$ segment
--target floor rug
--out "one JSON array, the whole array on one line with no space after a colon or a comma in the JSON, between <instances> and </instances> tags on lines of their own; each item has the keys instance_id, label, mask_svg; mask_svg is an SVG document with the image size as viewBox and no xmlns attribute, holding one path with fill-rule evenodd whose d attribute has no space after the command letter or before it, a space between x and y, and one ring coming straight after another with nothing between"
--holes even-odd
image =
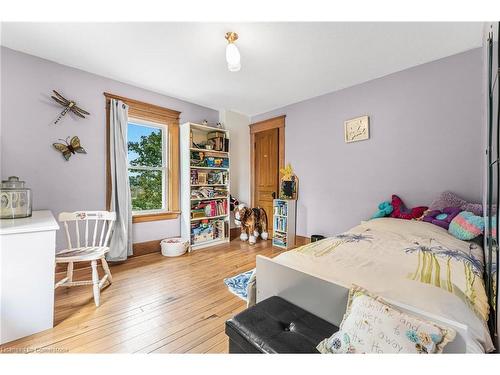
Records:
<instances>
[{"instance_id":1,"label":"floor rug","mask_svg":"<svg viewBox=\"0 0 500 375\"><path fill-rule=\"evenodd\" d=\"M234 294L240 298L246 301L247 299L247 286L251 276L254 270L250 270L232 277L224 279L224 282L227 286L230 292Z\"/></svg>"}]
</instances>

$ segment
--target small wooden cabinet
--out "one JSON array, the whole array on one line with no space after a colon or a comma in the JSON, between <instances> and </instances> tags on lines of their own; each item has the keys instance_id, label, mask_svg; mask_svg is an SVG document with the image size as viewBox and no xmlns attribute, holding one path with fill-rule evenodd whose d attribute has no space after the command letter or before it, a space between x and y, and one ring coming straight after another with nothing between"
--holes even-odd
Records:
<instances>
[{"instance_id":1,"label":"small wooden cabinet","mask_svg":"<svg viewBox=\"0 0 500 375\"><path fill-rule=\"evenodd\" d=\"M59 226L50 211L34 211L32 217L19 219L0 219L0 344L4 343L48 329L53 327L55 261L55 244L56 232Z\"/></svg>"},{"instance_id":2,"label":"small wooden cabinet","mask_svg":"<svg viewBox=\"0 0 500 375\"><path fill-rule=\"evenodd\" d=\"M286 249L294 248L295 244L296 234L295 235L296 225L296 200L274 199L273 202L273 235L272 244L275 246Z\"/></svg>"}]
</instances>

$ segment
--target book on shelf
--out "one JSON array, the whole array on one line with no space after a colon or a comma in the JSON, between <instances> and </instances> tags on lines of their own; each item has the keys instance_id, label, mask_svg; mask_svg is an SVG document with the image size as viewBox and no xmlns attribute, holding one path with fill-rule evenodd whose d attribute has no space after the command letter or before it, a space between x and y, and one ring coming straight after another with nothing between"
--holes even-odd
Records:
<instances>
[{"instance_id":1,"label":"book on shelf","mask_svg":"<svg viewBox=\"0 0 500 375\"><path fill-rule=\"evenodd\" d=\"M192 185L206 185L204 184L213 185L226 185L229 180L229 176L228 171L212 170L190 170L190 180Z\"/></svg>"},{"instance_id":2,"label":"book on shelf","mask_svg":"<svg viewBox=\"0 0 500 375\"><path fill-rule=\"evenodd\" d=\"M295 216L296 205L294 200L273 199L273 245L288 249L295 245Z\"/></svg>"},{"instance_id":3,"label":"book on shelf","mask_svg":"<svg viewBox=\"0 0 500 375\"><path fill-rule=\"evenodd\" d=\"M286 233L283 233L275 232L273 236L273 244L276 244L280 246L286 246L287 242L287 237Z\"/></svg>"},{"instance_id":4,"label":"book on shelf","mask_svg":"<svg viewBox=\"0 0 500 375\"><path fill-rule=\"evenodd\" d=\"M191 206L192 217L193 219L203 217L212 217L219 216L227 214L227 198L222 200L218 200L202 201L195 203ZM203 212L203 216L199 216L201 212Z\"/></svg>"},{"instance_id":5,"label":"book on shelf","mask_svg":"<svg viewBox=\"0 0 500 375\"><path fill-rule=\"evenodd\" d=\"M224 198L228 196L227 188L221 187L223 188L213 187L199 187L201 188L196 188L191 190L191 199Z\"/></svg>"},{"instance_id":6,"label":"book on shelf","mask_svg":"<svg viewBox=\"0 0 500 375\"><path fill-rule=\"evenodd\" d=\"M285 217L275 216L274 219L274 229L277 230L284 232L288 231L287 230L287 218Z\"/></svg>"},{"instance_id":7,"label":"book on shelf","mask_svg":"<svg viewBox=\"0 0 500 375\"><path fill-rule=\"evenodd\" d=\"M283 202L283 204L278 204L278 205L274 207L274 215L287 216L288 209L287 204Z\"/></svg>"}]
</instances>

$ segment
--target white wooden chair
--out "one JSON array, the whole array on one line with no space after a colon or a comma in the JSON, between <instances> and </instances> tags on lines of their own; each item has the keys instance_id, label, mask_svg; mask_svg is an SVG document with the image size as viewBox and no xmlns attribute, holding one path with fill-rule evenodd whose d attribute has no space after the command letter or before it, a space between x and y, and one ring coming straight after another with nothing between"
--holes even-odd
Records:
<instances>
[{"instance_id":1,"label":"white wooden chair","mask_svg":"<svg viewBox=\"0 0 500 375\"><path fill-rule=\"evenodd\" d=\"M56 264L67 263L67 276L55 284L55 288L62 286L66 286L93 285L93 291L95 304L99 307L100 301L100 290L106 281L112 284L112 278L110 270L105 258L105 254L109 251L109 242L116 216L116 212L100 211L79 211L70 213L64 212L59 214L59 220L64 226L68 248L60 251L56 252ZM92 270L92 280L78 281L73 281L73 262L90 261ZM101 260L105 274L102 279L99 279L97 264L98 260ZM74 226L75 230L76 238L75 246L74 247L70 233L70 226Z\"/></svg>"}]
</instances>

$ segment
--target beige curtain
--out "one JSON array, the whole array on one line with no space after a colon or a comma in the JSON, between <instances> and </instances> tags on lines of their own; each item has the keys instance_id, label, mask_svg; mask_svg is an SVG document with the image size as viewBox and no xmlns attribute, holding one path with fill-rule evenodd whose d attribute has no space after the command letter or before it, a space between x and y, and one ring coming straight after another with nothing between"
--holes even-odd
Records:
<instances>
[{"instance_id":1,"label":"beige curtain","mask_svg":"<svg viewBox=\"0 0 500 375\"><path fill-rule=\"evenodd\" d=\"M110 244L110 250L105 259L112 261L122 261L132 254L132 212L130 191L128 173L128 150L127 139L128 117L128 106L120 100L111 99L110 104L110 159L111 181L112 188L111 197L111 211L116 212L117 218Z\"/></svg>"}]
</instances>

